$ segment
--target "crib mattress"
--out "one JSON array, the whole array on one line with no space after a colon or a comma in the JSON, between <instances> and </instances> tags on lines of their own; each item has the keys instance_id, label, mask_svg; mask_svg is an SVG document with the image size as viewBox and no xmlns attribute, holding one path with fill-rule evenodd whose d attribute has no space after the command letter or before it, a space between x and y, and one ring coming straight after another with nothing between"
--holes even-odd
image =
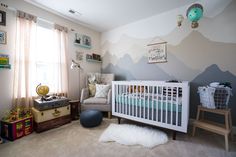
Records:
<instances>
[{"instance_id":1,"label":"crib mattress","mask_svg":"<svg viewBox=\"0 0 236 157\"><path fill-rule=\"evenodd\" d=\"M182 110L182 104L180 100L178 104L176 101L164 100L153 100L145 98L137 98L134 96L128 96L123 94L116 96L116 103L123 105L127 105L134 106L143 107L151 109L151 108L159 110L168 111L177 112L175 111L181 112ZM177 104L179 105L176 105Z\"/></svg>"}]
</instances>

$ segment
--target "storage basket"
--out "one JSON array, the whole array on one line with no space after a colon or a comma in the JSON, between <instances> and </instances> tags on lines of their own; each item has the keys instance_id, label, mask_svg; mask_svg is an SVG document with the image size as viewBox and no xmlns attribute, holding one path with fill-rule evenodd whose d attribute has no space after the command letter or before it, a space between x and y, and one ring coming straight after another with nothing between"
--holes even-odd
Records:
<instances>
[{"instance_id":1,"label":"storage basket","mask_svg":"<svg viewBox=\"0 0 236 157\"><path fill-rule=\"evenodd\" d=\"M227 87L198 87L198 91L200 98L200 102L203 107L205 107L215 109L224 109L228 108L228 104L231 93L231 89Z\"/></svg>"}]
</instances>

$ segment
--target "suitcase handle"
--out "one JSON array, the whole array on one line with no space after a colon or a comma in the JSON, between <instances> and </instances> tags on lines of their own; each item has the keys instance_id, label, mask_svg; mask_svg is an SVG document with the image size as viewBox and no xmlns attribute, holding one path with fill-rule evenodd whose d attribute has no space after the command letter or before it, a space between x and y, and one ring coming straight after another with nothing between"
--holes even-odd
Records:
<instances>
[{"instance_id":1,"label":"suitcase handle","mask_svg":"<svg viewBox=\"0 0 236 157\"><path fill-rule=\"evenodd\" d=\"M51 114L53 114L54 117L55 115L55 117L60 115L62 113L56 109L55 108L55 112Z\"/></svg>"}]
</instances>

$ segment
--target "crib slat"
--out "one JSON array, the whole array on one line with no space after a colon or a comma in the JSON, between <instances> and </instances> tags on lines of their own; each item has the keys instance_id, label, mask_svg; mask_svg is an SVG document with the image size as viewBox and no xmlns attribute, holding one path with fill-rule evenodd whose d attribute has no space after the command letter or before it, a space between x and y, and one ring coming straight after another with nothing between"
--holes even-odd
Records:
<instances>
[{"instance_id":1,"label":"crib slat","mask_svg":"<svg viewBox=\"0 0 236 157\"><path fill-rule=\"evenodd\" d=\"M173 98L174 94L173 93L173 87L171 87L171 115L170 124L173 124L173 104L174 106L173 102Z\"/></svg>"},{"instance_id":2,"label":"crib slat","mask_svg":"<svg viewBox=\"0 0 236 157\"><path fill-rule=\"evenodd\" d=\"M135 114L137 114L134 116L138 117L138 98L137 89L135 92L136 99L136 103L134 104L136 104L135 108L136 112ZM137 88L137 85L135 85L135 88Z\"/></svg>"},{"instance_id":3,"label":"crib slat","mask_svg":"<svg viewBox=\"0 0 236 157\"><path fill-rule=\"evenodd\" d=\"M119 113L121 113L121 109L122 101L122 96L121 96L121 100L119 104ZM119 92L120 96L122 94L121 91L121 86L119 86Z\"/></svg>"},{"instance_id":4,"label":"crib slat","mask_svg":"<svg viewBox=\"0 0 236 157\"><path fill-rule=\"evenodd\" d=\"M142 118L142 108L141 99L141 95L139 95L139 101L140 99L139 104L139 109L140 113L139 117Z\"/></svg>"},{"instance_id":5,"label":"crib slat","mask_svg":"<svg viewBox=\"0 0 236 157\"><path fill-rule=\"evenodd\" d=\"M152 120L154 120L154 103L153 105L154 101L154 91L155 89L153 85L152 87L152 110L151 108L152 116Z\"/></svg>"},{"instance_id":6,"label":"crib slat","mask_svg":"<svg viewBox=\"0 0 236 157\"><path fill-rule=\"evenodd\" d=\"M149 98L150 100L150 93L149 95L150 92L149 86L148 85L147 93L146 92L144 89L145 94L147 94L148 96L148 103L147 107L148 105L147 111L148 111L147 115L147 119L150 119L149 110L150 106L149 108L150 102Z\"/></svg>"},{"instance_id":7,"label":"crib slat","mask_svg":"<svg viewBox=\"0 0 236 157\"><path fill-rule=\"evenodd\" d=\"M176 104L176 126L178 126L178 120L179 122L178 118L179 114L178 116L179 104L179 89L177 86L176 91L176 101L177 99Z\"/></svg>"},{"instance_id":8,"label":"crib slat","mask_svg":"<svg viewBox=\"0 0 236 157\"><path fill-rule=\"evenodd\" d=\"M168 92L169 87L166 87L166 102L165 115L165 123L168 123L167 115L168 113L168 103L169 91Z\"/></svg>"},{"instance_id":9,"label":"crib slat","mask_svg":"<svg viewBox=\"0 0 236 157\"><path fill-rule=\"evenodd\" d=\"M160 107L161 111L161 122L163 122L163 86L161 86L161 103Z\"/></svg>"},{"instance_id":10,"label":"crib slat","mask_svg":"<svg viewBox=\"0 0 236 157\"><path fill-rule=\"evenodd\" d=\"M156 88L157 92L156 90L157 94L156 105L156 121L159 122L159 117L158 119L159 113L159 91L160 87L158 86L156 86L157 90Z\"/></svg>"},{"instance_id":11,"label":"crib slat","mask_svg":"<svg viewBox=\"0 0 236 157\"><path fill-rule=\"evenodd\" d=\"M127 113L128 109L127 111L128 106L128 102L129 100L127 96L126 99L126 106L125 113L127 116ZM127 85L125 85L125 89L124 93L128 92L127 91Z\"/></svg>"},{"instance_id":12,"label":"crib slat","mask_svg":"<svg viewBox=\"0 0 236 157\"><path fill-rule=\"evenodd\" d=\"M132 97L132 104L133 102L132 107L132 115L135 116L134 112L134 108L136 104L137 103L133 103L135 102L135 97L133 96L129 96ZM134 92L134 86L132 86L132 95Z\"/></svg>"},{"instance_id":13,"label":"crib slat","mask_svg":"<svg viewBox=\"0 0 236 157\"><path fill-rule=\"evenodd\" d=\"M131 108L130 106L131 104L131 96L130 98L131 92L131 88L132 87L128 86L128 97L127 95L129 102L129 111L128 115L131 115L131 110L130 112Z\"/></svg>"},{"instance_id":14,"label":"crib slat","mask_svg":"<svg viewBox=\"0 0 236 157\"><path fill-rule=\"evenodd\" d=\"M145 113L146 107L146 103L145 96L144 94L143 101L143 105L142 103L143 107L143 117L145 120L146 116L146 111ZM140 84L140 97L142 97L141 88L142 86Z\"/></svg>"},{"instance_id":15,"label":"crib slat","mask_svg":"<svg viewBox=\"0 0 236 157\"><path fill-rule=\"evenodd\" d=\"M115 90L116 94L115 97L118 97L117 100L118 100L116 104L116 112L118 112L119 101L119 96L118 89L118 85L115 85Z\"/></svg>"}]
</instances>

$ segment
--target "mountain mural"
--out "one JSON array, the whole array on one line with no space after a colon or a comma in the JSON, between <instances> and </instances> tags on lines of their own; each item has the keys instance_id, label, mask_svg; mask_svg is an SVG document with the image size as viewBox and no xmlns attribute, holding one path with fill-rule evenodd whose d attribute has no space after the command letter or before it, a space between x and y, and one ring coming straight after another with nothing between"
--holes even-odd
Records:
<instances>
[{"instance_id":1,"label":"mountain mural","mask_svg":"<svg viewBox=\"0 0 236 157\"><path fill-rule=\"evenodd\" d=\"M165 72L160 68L159 67L152 64L147 64L147 59L146 57L142 57L139 61L138 63L133 63L133 62L129 55L126 55L120 59L117 63L116 65L110 64L104 68L103 67L102 72L106 72L106 73L110 72L113 73L118 74L119 78L127 78L124 80L131 80L129 79L136 80L163 80L176 79L176 78L170 75Z\"/></svg>"},{"instance_id":2,"label":"mountain mural","mask_svg":"<svg viewBox=\"0 0 236 157\"><path fill-rule=\"evenodd\" d=\"M135 50L131 48L135 46L130 45L129 49L130 53L124 55L123 57L119 58L115 54L111 55L109 48L103 56L105 63L102 68L102 72L112 72L116 74L118 80L168 80L173 79L190 81L191 86L190 109L190 118L196 118L197 105L199 104L199 96L197 92L197 87L208 85L212 82L231 82L233 89L233 94L236 95L234 91L236 88L236 68L234 62L236 55L235 51L236 49L236 44L232 43L224 43L211 41L205 38L202 34L197 31L193 31L190 35L185 38L180 44L175 46L168 44L167 49L168 49L167 56L168 63L152 64L148 64L146 54L145 56L146 51L142 47L143 55L136 63L130 55L135 53ZM236 106L232 104L236 104L236 98L234 95L230 100L229 106L232 110L232 114L233 124L236 125L236 115L233 113L236 113ZM211 115L212 119L217 118L215 115ZM130 44L132 43L130 39Z\"/></svg>"}]
</instances>

